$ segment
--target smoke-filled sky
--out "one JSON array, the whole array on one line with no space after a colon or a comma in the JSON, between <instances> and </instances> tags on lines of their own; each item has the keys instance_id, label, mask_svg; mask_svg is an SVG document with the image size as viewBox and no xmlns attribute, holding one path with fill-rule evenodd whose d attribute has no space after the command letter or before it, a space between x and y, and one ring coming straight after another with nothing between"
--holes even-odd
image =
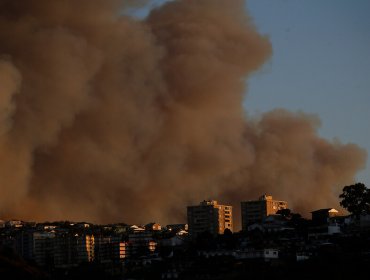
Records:
<instances>
[{"instance_id":1,"label":"smoke-filled sky","mask_svg":"<svg viewBox=\"0 0 370 280\"><path fill-rule=\"evenodd\" d=\"M351 142L356 143L365 148L370 154L370 81L369 77L370 69L370 2L366 0L347 1L346 0L248 0L247 6L260 32L269 35L273 48L273 54L271 60L265 66L262 71L250 79L248 96L245 103L247 109L250 114L267 111L277 107L287 108L291 110L300 110L317 114L321 120L320 134L330 139L337 138L343 142ZM370 187L370 165L357 175L357 179Z\"/></svg>"},{"instance_id":2,"label":"smoke-filled sky","mask_svg":"<svg viewBox=\"0 0 370 280\"><path fill-rule=\"evenodd\" d=\"M164 223L185 221L185 206L210 198L234 205L237 213L241 200L252 199L263 193L270 193L277 198L286 199L293 210L307 214L311 209L338 205L338 195L344 185L354 182L357 172L365 166L367 151L358 146L325 139L318 135L319 117L310 113L293 112L282 109L273 109L257 115L247 113L249 94L258 94L256 83L249 86L248 77L262 75L274 60L274 45L271 37L262 35L245 9L243 0L174 0L154 9L144 19L133 15L132 5L140 5L145 1L97 0L11 0L0 0L0 175L1 181L0 216L33 220L84 220L101 223L114 222L143 223L155 220ZM296 84L295 77L286 76L286 84Z\"/></svg>"},{"instance_id":3,"label":"smoke-filled sky","mask_svg":"<svg viewBox=\"0 0 370 280\"><path fill-rule=\"evenodd\" d=\"M325 137L345 142L353 142L364 148L370 153L370 81L369 77L370 69L370 2L366 0L347 1L346 0L248 0L245 5L257 28L261 33L268 36L273 48L271 59L254 75L248 79L248 92L244 105L249 115L255 116L278 107L296 111L300 110L305 112L317 114L322 121L318 132ZM357 174L356 179L370 186L370 164ZM142 17L147 14L149 8L135 9L137 16ZM151 0L148 6L158 6L168 1L162 0Z\"/></svg>"}]
</instances>

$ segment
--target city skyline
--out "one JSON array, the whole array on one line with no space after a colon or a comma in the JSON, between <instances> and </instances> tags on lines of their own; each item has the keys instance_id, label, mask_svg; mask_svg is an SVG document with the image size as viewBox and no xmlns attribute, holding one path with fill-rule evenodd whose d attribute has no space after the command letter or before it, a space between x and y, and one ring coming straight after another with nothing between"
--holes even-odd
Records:
<instances>
[{"instance_id":1,"label":"city skyline","mask_svg":"<svg viewBox=\"0 0 370 280\"><path fill-rule=\"evenodd\" d=\"M36 280L123 279L276 279L357 278L366 274L370 263L370 126L370 0L188 0L0 0L0 279Z\"/></svg>"},{"instance_id":2,"label":"city skyline","mask_svg":"<svg viewBox=\"0 0 370 280\"><path fill-rule=\"evenodd\" d=\"M185 219L177 220L172 224L163 225L162 221L149 218L147 221L136 221L133 223L128 223L124 217L111 223L97 223L87 220L70 220L66 219L37 221L33 220L23 220L13 216L9 219L3 219L0 215L0 222L4 224L9 222L12 226L21 225L23 222L33 224L43 224L66 223L70 223L70 225L80 225L83 229L85 225L88 229L89 224L101 226L108 225L123 225L134 227L141 227L147 229L148 226L156 231L165 228L180 225L187 225L191 229L188 233L195 236L205 231L209 231L212 235L223 234L226 228L233 232L245 231L250 224L263 222L268 216L277 214L277 211L284 209L296 214L305 219L309 220L312 213L323 209L310 209L309 216L302 216L301 213L296 213L295 209L291 209L287 201L273 199L272 195L264 193L257 197L252 198L248 200L240 200L236 212L233 206L227 204L227 201L217 201L213 199L205 199L197 204L196 202L186 205L183 210ZM351 213L345 210L337 211L338 215L351 217ZM324 209L332 209L329 204Z\"/></svg>"},{"instance_id":3,"label":"city skyline","mask_svg":"<svg viewBox=\"0 0 370 280\"><path fill-rule=\"evenodd\" d=\"M120 223L104 225L98 225L89 223L57 222L32 223L17 221L0 222L0 276L5 279L78 279L93 278L116 279L120 277L132 279L192 279L196 278L219 279L238 279L252 276L261 277L281 276L283 271L283 279L296 279L305 269L313 278L323 274L322 264L327 268L328 276L339 275L349 272L353 276L357 272L362 276L367 267L369 247L368 235L370 228L369 213L357 218L353 215L343 217L334 208L320 209L312 212L312 219L305 219L285 208L287 202L274 200L270 196L264 195L257 201L250 202L248 209L253 216L259 212L265 217L261 220L258 213L258 220L246 224L242 231L232 232L226 229L221 233L222 223L232 215L231 207L219 204L215 201L202 201L199 205L188 208L189 227L185 224L176 224L163 227L153 222L144 226L128 225ZM338 260L342 263L343 270L338 271ZM273 213L282 206L280 213ZM266 207L254 207L265 203Z\"/></svg>"}]
</instances>

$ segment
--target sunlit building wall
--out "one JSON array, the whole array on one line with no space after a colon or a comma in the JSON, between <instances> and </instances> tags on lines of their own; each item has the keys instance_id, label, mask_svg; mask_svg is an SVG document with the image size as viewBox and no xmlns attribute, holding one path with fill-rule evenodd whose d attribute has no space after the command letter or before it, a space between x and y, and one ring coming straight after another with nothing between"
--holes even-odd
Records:
<instances>
[{"instance_id":1,"label":"sunlit building wall","mask_svg":"<svg viewBox=\"0 0 370 280\"><path fill-rule=\"evenodd\" d=\"M111 236L107 237L95 238L95 260L96 260L102 263L107 262L118 262L122 261L126 258L127 254L126 256L127 243L122 241L120 236Z\"/></svg>"},{"instance_id":2,"label":"sunlit building wall","mask_svg":"<svg viewBox=\"0 0 370 280\"><path fill-rule=\"evenodd\" d=\"M189 233L193 238L200 234L204 232L208 232L212 234L212 235L223 234L226 228L233 231L233 227L232 206L218 204L218 202L214 200L206 201L206 200L195 206L187 206L187 212Z\"/></svg>"},{"instance_id":3,"label":"sunlit building wall","mask_svg":"<svg viewBox=\"0 0 370 280\"><path fill-rule=\"evenodd\" d=\"M93 235L82 235L80 236L76 236L78 261L79 263L86 262L92 262L94 259L94 248L95 240Z\"/></svg>"},{"instance_id":4,"label":"sunlit building wall","mask_svg":"<svg viewBox=\"0 0 370 280\"><path fill-rule=\"evenodd\" d=\"M247 229L248 225L255 223L259 223L263 221L263 219L270 215L275 214L279 210L288 208L288 205L286 201L274 200L272 196L266 194L261 196L258 200L241 202L242 229L245 230Z\"/></svg>"}]
</instances>

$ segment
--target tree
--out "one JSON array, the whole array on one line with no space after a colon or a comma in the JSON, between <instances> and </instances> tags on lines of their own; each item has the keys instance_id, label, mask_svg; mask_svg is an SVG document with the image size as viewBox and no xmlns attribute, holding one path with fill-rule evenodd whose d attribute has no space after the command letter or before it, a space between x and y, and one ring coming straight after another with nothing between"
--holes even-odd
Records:
<instances>
[{"instance_id":1,"label":"tree","mask_svg":"<svg viewBox=\"0 0 370 280\"><path fill-rule=\"evenodd\" d=\"M282 216L286 218L290 218L292 214L291 210L287 208L285 209L279 209L276 213L276 214L280 214Z\"/></svg>"},{"instance_id":2,"label":"tree","mask_svg":"<svg viewBox=\"0 0 370 280\"><path fill-rule=\"evenodd\" d=\"M370 214L370 190L362 183L356 183L356 184L343 187L343 193L338 197L342 199L342 201L340 201L340 205L347 210L358 219L362 214Z\"/></svg>"}]
</instances>

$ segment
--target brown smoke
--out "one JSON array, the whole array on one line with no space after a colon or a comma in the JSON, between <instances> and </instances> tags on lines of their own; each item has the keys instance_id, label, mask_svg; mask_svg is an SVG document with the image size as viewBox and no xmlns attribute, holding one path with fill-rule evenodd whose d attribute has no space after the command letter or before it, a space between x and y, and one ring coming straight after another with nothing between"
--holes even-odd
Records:
<instances>
[{"instance_id":1,"label":"brown smoke","mask_svg":"<svg viewBox=\"0 0 370 280\"><path fill-rule=\"evenodd\" d=\"M244 13L244 0L191 0L173 1L155 10L143 21L124 16L125 3L140 1L106 0L0 0L0 176L1 180L0 213L3 217L17 216L24 219L51 220L71 219L98 222L122 221L141 224L153 220L164 222L184 222L185 206L207 198L215 198L238 207L241 200L252 199L265 192L287 201L294 210L307 211L315 208L338 205L337 196L343 185L351 182L357 171L364 166L366 153L357 146L330 142L318 137L316 131L319 122L312 116L278 110L266 114L255 120L247 119L242 107L245 79L269 58L272 50L268 39L257 33L250 18Z\"/></svg>"}]
</instances>

